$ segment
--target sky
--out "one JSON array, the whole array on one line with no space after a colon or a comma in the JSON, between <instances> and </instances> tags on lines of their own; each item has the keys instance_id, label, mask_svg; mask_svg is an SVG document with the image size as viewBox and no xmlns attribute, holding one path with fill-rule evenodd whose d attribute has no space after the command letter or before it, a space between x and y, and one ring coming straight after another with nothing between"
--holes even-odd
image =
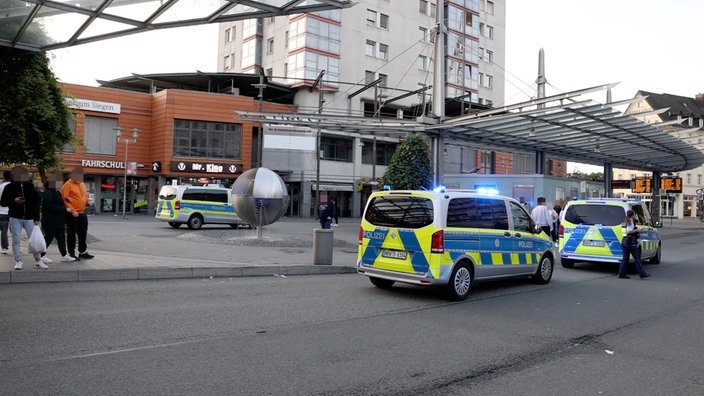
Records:
<instances>
[{"instance_id":1,"label":"sky","mask_svg":"<svg viewBox=\"0 0 704 396\"><path fill-rule=\"evenodd\" d=\"M544 48L548 86L545 94L550 95L610 83L619 83L612 91L612 101L632 98L640 90L691 97L704 91L704 35L701 31L701 24L704 19L704 0L506 0L506 84L505 105L535 98L539 48ZM161 30L56 50L49 53L52 68L60 81L97 87L97 80L110 80L135 74L217 71L218 30L216 25ZM606 102L606 92L600 92L588 97L601 102ZM582 172L602 171L600 167L578 166ZM409 0L391 0L397 2Z\"/></svg>"}]
</instances>

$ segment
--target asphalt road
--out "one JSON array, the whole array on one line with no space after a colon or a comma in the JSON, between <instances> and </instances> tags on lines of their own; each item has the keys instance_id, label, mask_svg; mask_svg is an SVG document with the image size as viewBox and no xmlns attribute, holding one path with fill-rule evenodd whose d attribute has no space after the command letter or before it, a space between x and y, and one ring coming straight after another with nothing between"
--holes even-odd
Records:
<instances>
[{"instance_id":1,"label":"asphalt road","mask_svg":"<svg viewBox=\"0 0 704 396\"><path fill-rule=\"evenodd\" d=\"M653 276L647 280L615 278L615 269L583 264L569 270L558 267L551 283L542 287L522 280L477 285L467 301L449 304L438 290L404 286L383 290L373 287L365 277L354 274L313 276L35 284L12 284L0 286L0 365L3 394L226 394L363 395L376 394L473 395L564 394L591 395L704 395L704 343L700 342L704 321L704 272L698 234L667 240L661 265L647 267Z\"/></svg>"}]
</instances>

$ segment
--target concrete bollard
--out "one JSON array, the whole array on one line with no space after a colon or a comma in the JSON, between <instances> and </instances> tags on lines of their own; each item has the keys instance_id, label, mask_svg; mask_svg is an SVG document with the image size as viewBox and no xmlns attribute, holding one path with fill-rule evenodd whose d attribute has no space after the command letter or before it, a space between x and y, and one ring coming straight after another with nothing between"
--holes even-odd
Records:
<instances>
[{"instance_id":1,"label":"concrete bollard","mask_svg":"<svg viewBox=\"0 0 704 396\"><path fill-rule=\"evenodd\" d=\"M313 265L332 265L333 259L333 248L334 244L333 231L332 229L314 229L313 242Z\"/></svg>"}]
</instances>

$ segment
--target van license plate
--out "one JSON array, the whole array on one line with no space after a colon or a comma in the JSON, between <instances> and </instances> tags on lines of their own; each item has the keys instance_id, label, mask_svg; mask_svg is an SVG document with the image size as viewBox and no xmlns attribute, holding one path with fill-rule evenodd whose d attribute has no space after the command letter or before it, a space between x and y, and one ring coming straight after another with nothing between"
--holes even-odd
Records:
<instances>
[{"instance_id":1,"label":"van license plate","mask_svg":"<svg viewBox=\"0 0 704 396\"><path fill-rule=\"evenodd\" d=\"M586 240L581 243L585 246L603 247L604 245L604 241L594 240Z\"/></svg>"},{"instance_id":2,"label":"van license plate","mask_svg":"<svg viewBox=\"0 0 704 396\"><path fill-rule=\"evenodd\" d=\"M383 251L382 249L382 257L389 258L404 260L407 258L407 252L405 251L389 250L384 249Z\"/></svg>"}]
</instances>

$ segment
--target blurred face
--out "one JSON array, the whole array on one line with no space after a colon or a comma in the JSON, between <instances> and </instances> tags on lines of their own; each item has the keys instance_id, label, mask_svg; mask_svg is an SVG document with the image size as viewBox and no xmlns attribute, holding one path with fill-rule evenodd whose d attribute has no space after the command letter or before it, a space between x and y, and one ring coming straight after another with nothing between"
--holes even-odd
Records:
<instances>
[{"instance_id":1,"label":"blurred face","mask_svg":"<svg viewBox=\"0 0 704 396\"><path fill-rule=\"evenodd\" d=\"M23 182L28 181L29 177L28 172L25 168L14 168L12 171L12 176L11 176L13 181Z\"/></svg>"},{"instance_id":2,"label":"blurred face","mask_svg":"<svg viewBox=\"0 0 704 396\"><path fill-rule=\"evenodd\" d=\"M79 183L84 181L84 174L81 172L73 172L71 175L71 179Z\"/></svg>"}]
</instances>

